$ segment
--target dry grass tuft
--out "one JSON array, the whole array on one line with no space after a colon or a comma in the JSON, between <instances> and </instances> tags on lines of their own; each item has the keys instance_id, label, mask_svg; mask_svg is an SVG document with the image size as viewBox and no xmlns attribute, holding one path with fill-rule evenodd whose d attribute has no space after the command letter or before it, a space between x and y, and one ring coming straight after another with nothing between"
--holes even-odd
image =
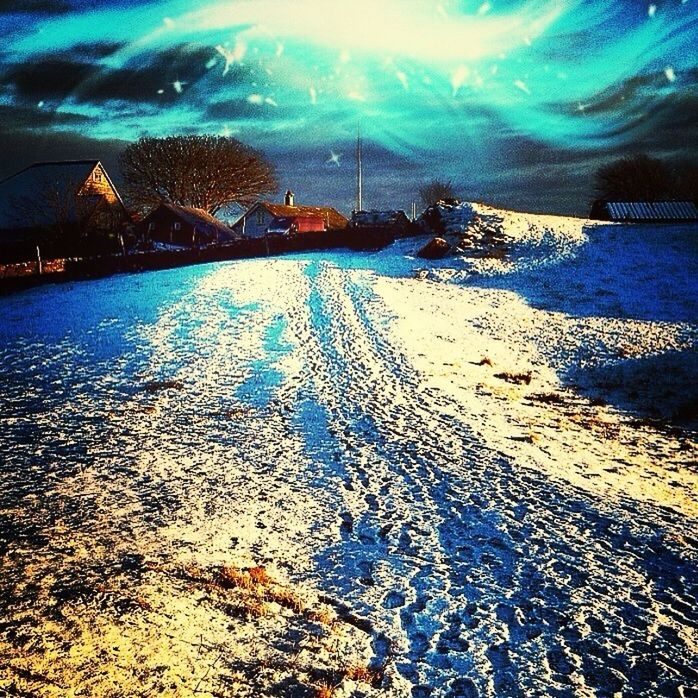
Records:
<instances>
[{"instance_id":1,"label":"dry grass tuft","mask_svg":"<svg viewBox=\"0 0 698 698\"><path fill-rule=\"evenodd\" d=\"M332 698L335 692L335 687L326 682L320 682L315 688L315 694L316 698Z\"/></svg>"},{"instance_id":2,"label":"dry grass tuft","mask_svg":"<svg viewBox=\"0 0 698 698\"><path fill-rule=\"evenodd\" d=\"M250 596L245 599L244 602L245 610L250 617L257 618L265 616L269 613L269 607L263 600Z\"/></svg>"},{"instance_id":3,"label":"dry grass tuft","mask_svg":"<svg viewBox=\"0 0 698 698\"><path fill-rule=\"evenodd\" d=\"M561 405L565 404L565 400L560 394L553 392L547 393L532 393L527 396L530 400L546 404L550 404Z\"/></svg>"},{"instance_id":4,"label":"dry grass tuft","mask_svg":"<svg viewBox=\"0 0 698 698\"><path fill-rule=\"evenodd\" d=\"M346 679L347 679L368 684L375 688L379 688L381 686L384 676L385 671L381 668L377 669L372 669L366 665L352 665L346 669L344 674Z\"/></svg>"},{"instance_id":5,"label":"dry grass tuft","mask_svg":"<svg viewBox=\"0 0 698 698\"><path fill-rule=\"evenodd\" d=\"M531 372L522 373L502 372L503 373L494 374L495 377L517 385L523 384L527 385L531 384L532 376Z\"/></svg>"},{"instance_id":6,"label":"dry grass tuft","mask_svg":"<svg viewBox=\"0 0 698 698\"><path fill-rule=\"evenodd\" d=\"M276 602L281 606L289 609L297 613L303 613L306 609L304 602L299 595L288 589L280 587L278 588L269 588L266 592L265 596L268 600Z\"/></svg>"},{"instance_id":7,"label":"dry grass tuft","mask_svg":"<svg viewBox=\"0 0 698 698\"><path fill-rule=\"evenodd\" d=\"M249 572L245 571L233 566L223 566L220 571L219 579L220 585L226 588L235 588L248 590L252 588L253 582Z\"/></svg>"},{"instance_id":8,"label":"dry grass tuft","mask_svg":"<svg viewBox=\"0 0 698 698\"><path fill-rule=\"evenodd\" d=\"M269 585L272 581L271 577L268 574L264 566L256 566L248 569L248 573L250 577L252 582L259 585Z\"/></svg>"},{"instance_id":9,"label":"dry grass tuft","mask_svg":"<svg viewBox=\"0 0 698 698\"><path fill-rule=\"evenodd\" d=\"M263 588L272 584L273 580L268 574L263 566L257 566L246 569L241 569L231 565L221 567L219 574L218 581L219 585L225 588L234 588L246 590L256 590L261 593Z\"/></svg>"},{"instance_id":10,"label":"dry grass tuft","mask_svg":"<svg viewBox=\"0 0 698 698\"><path fill-rule=\"evenodd\" d=\"M319 623L323 625L330 626L336 619L336 615L328 609L306 609L304 613L305 617L310 621Z\"/></svg>"}]
</instances>

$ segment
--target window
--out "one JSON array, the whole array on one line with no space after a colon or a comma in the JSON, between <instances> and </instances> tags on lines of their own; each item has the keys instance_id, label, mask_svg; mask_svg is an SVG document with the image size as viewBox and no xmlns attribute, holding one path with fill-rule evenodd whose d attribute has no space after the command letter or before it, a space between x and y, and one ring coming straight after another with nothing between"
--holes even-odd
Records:
<instances>
[{"instance_id":1,"label":"window","mask_svg":"<svg viewBox=\"0 0 698 698\"><path fill-rule=\"evenodd\" d=\"M181 223L179 222L174 222L173 224L173 228L175 231L179 231L181 228Z\"/></svg>"},{"instance_id":2,"label":"window","mask_svg":"<svg viewBox=\"0 0 698 698\"><path fill-rule=\"evenodd\" d=\"M95 170L93 173L93 180L98 183L102 183L102 174L99 170Z\"/></svg>"},{"instance_id":3,"label":"window","mask_svg":"<svg viewBox=\"0 0 698 698\"><path fill-rule=\"evenodd\" d=\"M155 223L151 221L148 225L148 232L153 232L155 229Z\"/></svg>"}]
</instances>

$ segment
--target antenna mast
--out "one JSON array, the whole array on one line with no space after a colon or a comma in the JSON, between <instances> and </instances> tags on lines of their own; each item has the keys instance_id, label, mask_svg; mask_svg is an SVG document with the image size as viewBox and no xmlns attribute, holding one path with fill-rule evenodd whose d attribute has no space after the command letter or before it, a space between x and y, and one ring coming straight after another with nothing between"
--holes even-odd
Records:
<instances>
[{"instance_id":1,"label":"antenna mast","mask_svg":"<svg viewBox=\"0 0 698 698\"><path fill-rule=\"evenodd\" d=\"M356 148L357 166L357 177L356 200L357 211L362 211L362 140L360 126L360 122L357 126L357 144Z\"/></svg>"}]
</instances>

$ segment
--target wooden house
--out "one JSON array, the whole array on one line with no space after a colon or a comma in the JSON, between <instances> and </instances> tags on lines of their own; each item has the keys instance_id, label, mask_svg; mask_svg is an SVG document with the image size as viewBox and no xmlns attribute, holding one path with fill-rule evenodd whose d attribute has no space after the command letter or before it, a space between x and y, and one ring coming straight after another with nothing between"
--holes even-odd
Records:
<instances>
[{"instance_id":1,"label":"wooden house","mask_svg":"<svg viewBox=\"0 0 698 698\"><path fill-rule=\"evenodd\" d=\"M336 209L329 207L295 205L293 192L287 191L283 204L261 201L254 203L233 226L233 230L242 237L251 238L258 238L275 234L301 234L305 232L343 229L347 227L349 220L340 213Z\"/></svg>"},{"instance_id":2,"label":"wooden house","mask_svg":"<svg viewBox=\"0 0 698 698\"><path fill-rule=\"evenodd\" d=\"M168 203L162 203L145 217L138 225L139 237L146 240L182 247L195 247L230 242L236 237L232 229L204 210L196 208L179 206Z\"/></svg>"},{"instance_id":3,"label":"wooden house","mask_svg":"<svg viewBox=\"0 0 698 698\"><path fill-rule=\"evenodd\" d=\"M58 235L83 234L90 232L115 232L131 219L117 190L100 161L96 160L79 160L36 163L0 182L0 239L5 242L19 242L35 238L50 232Z\"/></svg>"}]
</instances>

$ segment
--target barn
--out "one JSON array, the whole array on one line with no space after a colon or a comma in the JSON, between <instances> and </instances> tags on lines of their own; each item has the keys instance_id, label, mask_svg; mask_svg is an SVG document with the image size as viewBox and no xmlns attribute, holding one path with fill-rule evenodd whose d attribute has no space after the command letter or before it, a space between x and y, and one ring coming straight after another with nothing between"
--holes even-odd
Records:
<instances>
[{"instance_id":1,"label":"barn","mask_svg":"<svg viewBox=\"0 0 698 698\"><path fill-rule=\"evenodd\" d=\"M204 210L196 208L180 206L168 203L162 203L150 213L138 224L139 237L145 240L181 247L195 247L229 242L235 239L235 235L229 227Z\"/></svg>"},{"instance_id":2,"label":"barn","mask_svg":"<svg viewBox=\"0 0 698 698\"><path fill-rule=\"evenodd\" d=\"M345 229L349 223L348 219L335 209L330 207L295 205L292 191L286 191L284 204L263 201L255 202L233 226L233 230L241 236L248 238L258 238L273 234L301 234L305 232L320 231L331 229Z\"/></svg>"},{"instance_id":3,"label":"barn","mask_svg":"<svg viewBox=\"0 0 698 698\"><path fill-rule=\"evenodd\" d=\"M698 221L698 208L694 202L690 201L618 202L614 201L597 201L591 206L590 219L619 222L679 222Z\"/></svg>"}]
</instances>

